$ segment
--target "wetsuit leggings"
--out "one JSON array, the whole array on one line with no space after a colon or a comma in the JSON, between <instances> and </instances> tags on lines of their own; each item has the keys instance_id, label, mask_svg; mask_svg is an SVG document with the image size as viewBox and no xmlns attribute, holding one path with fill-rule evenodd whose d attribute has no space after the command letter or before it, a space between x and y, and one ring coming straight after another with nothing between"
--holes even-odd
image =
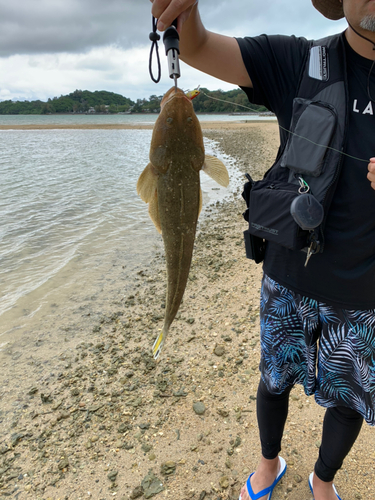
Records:
<instances>
[{"instance_id":1,"label":"wetsuit leggings","mask_svg":"<svg viewBox=\"0 0 375 500\"><path fill-rule=\"evenodd\" d=\"M341 406L326 409L323 425L322 441L319 452L319 457L315 465L315 474L323 481L328 482L333 481L335 474L341 467L344 460L359 434L363 421L363 417L352 409ZM257 396L257 415L262 451L262 455L267 459L273 459L277 457L281 449L281 442L288 411L290 388L279 395L275 395L269 392L263 380L260 381Z\"/></svg>"}]
</instances>

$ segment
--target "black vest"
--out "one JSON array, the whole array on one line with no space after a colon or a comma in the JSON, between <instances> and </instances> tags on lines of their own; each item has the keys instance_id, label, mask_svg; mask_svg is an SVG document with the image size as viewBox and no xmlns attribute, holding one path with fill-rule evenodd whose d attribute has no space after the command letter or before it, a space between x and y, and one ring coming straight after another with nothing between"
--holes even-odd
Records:
<instances>
[{"instance_id":1,"label":"black vest","mask_svg":"<svg viewBox=\"0 0 375 500\"><path fill-rule=\"evenodd\" d=\"M314 252L323 251L325 222L340 172L342 157L341 153L344 149L348 112L348 91L344 39L344 33L312 42L300 79L297 95L293 102L293 111L288 138L285 145L280 151L274 164L267 172L262 181L250 182L244 192L249 208L244 215L249 222L248 233L261 239L273 241L289 248L306 250L310 247ZM313 230L300 229L290 211L291 202L302 193L309 192L323 207L321 223Z\"/></svg>"}]
</instances>

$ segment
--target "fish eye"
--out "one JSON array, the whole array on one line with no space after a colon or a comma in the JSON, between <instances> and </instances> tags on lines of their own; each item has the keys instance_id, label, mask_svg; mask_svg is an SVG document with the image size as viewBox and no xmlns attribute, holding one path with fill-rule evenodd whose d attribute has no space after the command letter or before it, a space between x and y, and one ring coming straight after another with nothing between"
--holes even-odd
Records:
<instances>
[{"instance_id":1,"label":"fish eye","mask_svg":"<svg viewBox=\"0 0 375 500\"><path fill-rule=\"evenodd\" d=\"M170 117L169 116L166 120L168 124L171 124L173 121L174 120Z\"/></svg>"},{"instance_id":2,"label":"fish eye","mask_svg":"<svg viewBox=\"0 0 375 500\"><path fill-rule=\"evenodd\" d=\"M187 119L187 122L190 123L194 120L191 119L193 118L189 116Z\"/></svg>"}]
</instances>

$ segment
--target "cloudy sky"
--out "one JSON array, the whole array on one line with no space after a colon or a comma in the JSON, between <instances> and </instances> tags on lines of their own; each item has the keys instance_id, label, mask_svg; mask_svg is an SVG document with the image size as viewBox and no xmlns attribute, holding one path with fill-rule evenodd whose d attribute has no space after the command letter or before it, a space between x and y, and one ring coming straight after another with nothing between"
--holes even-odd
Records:
<instances>
[{"instance_id":1,"label":"cloudy sky","mask_svg":"<svg viewBox=\"0 0 375 500\"><path fill-rule=\"evenodd\" d=\"M150 48L149 33L151 29L151 3L146 0L0 0L0 99L27 100L39 99L43 100L70 93L76 89L112 91L133 99L146 98L153 94L161 95L172 85L168 75L164 45L160 43L160 51L162 62L162 78L159 84L152 83L148 71L148 63ZM251 36L263 33L273 34L278 33L317 38L346 29L345 21L334 22L327 20L316 11L309 0L200 0L200 10L203 21L208 29L232 36ZM199 85L212 89L230 90L235 87L198 72L181 63L180 88L191 89Z\"/></svg>"}]
</instances>

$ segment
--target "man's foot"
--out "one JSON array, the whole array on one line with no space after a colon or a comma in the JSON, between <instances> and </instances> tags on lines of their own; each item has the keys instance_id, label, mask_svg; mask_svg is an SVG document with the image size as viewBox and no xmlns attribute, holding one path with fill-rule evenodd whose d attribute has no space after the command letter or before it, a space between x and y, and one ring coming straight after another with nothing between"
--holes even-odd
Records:
<instances>
[{"instance_id":1,"label":"man's foot","mask_svg":"<svg viewBox=\"0 0 375 500\"><path fill-rule=\"evenodd\" d=\"M239 500L252 500L255 498L258 500L270 500L273 489L284 474L286 470L286 464L283 459L278 457L272 460L268 460L262 457L261 461L255 473L251 474L248 480L251 486L250 496L249 494L247 484L242 488ZM269 491L261 497L256 496L261 492L268 489Z\"/></svg>"},{"instance_id":2,"label":"man's foot","mask_svg":"<svg viewBox=\"0 0 375 500\"><path fill-rule=\"evenodd\" d=\"M311 473L309 479L309 485L311 490L313 494L314 500L341 500L334 486L333 482L324 482L317 477L314 473Z\"/></svg>"}]
</instances>

